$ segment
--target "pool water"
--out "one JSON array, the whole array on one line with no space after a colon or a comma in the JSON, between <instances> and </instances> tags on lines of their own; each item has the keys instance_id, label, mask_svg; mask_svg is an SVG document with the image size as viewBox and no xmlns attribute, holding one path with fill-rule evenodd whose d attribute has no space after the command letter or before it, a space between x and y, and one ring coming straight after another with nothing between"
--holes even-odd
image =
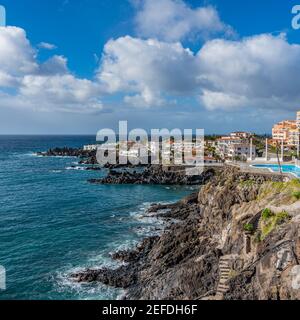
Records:
<instances>
[{"instance_id":1,"label":"pool water","mask_svg":"<svg viewBox=\"0 0 300 320\"><path fill-rule=\"evenodd\" d=\"M286 173L290 173L300 178L300 167L299 167L295 165L282 165L281 168L282 168L282 172ZM253 165L253 167L258 168L266 168L273 172L279 172L279 166L274 164L275 165L269 164L260 164L258 165Z\"/></svg>"}]
</instances>

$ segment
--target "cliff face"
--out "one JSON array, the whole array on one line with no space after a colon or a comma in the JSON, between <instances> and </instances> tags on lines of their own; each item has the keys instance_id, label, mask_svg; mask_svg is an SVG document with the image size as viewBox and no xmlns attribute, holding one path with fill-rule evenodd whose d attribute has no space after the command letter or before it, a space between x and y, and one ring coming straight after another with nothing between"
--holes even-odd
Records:
<instances>
[{"instance_id":1,"label":"cliff face","mask_svg":"<svg viewBox=\"0 0 300 320\"><path fill-rule=\"evenodd\" d=\"M131 252L117 253L113 258L125 260L128 264L116 270L90 270L73 276L78 281L101 281L107 284L127 288L127 299L300 299L300 200L300 182L296 180L284 182L280 176L257 174L244 174L235 169L228 168L216 173L214 177L202 187L199 193L184 199L175 206L170 206L168 212L161 214L165 219L174 218L181 221L171 224L161 236L145 240L137 249ZM160 209L167 209L159 206L155 206L150 210L160 215Z\"/></svg>"},{"instance_id":2,"label":"cliff face","mask_svg":"<svg viewBox=\"0 0 300 320\"><path fill-rule=\"evenodd\" d=\"M296 299L300 298L300 268L299 264L300 252L300 204L299 199L300 182L296 180L283 182L276 176L253 175L243 174L237 171L230 171L224 173L202 188L198 198L200 209L203 215L202 220L199 227L210 240L210 245L221 250L222 255L219 260L218 271L218 283L214 293L216 299Z\"/></svg>"}]
</instances>

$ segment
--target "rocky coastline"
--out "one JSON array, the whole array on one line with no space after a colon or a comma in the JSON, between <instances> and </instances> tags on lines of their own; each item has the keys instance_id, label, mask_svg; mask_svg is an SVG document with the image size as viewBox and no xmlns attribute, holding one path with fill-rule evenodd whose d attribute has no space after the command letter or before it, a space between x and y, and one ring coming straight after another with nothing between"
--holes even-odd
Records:
<instances>
[{"instance_id":1,"label":"rocky coastline","mask_svg":"<svg viewBox=\"0 0 300 320\"><path fill-rule=\"evenodd\" d=\"M129 170L122 171L118 171L110 169L107 176L103 178L99 179L90 179L89 182L95 184L148 184L171 185L201 185L207 181L212 177L213 173L213 169L207 169L202 173L198 175L186 175L184 170L180 171L172 170L172 167L165 167L158 165L150 165L140 172Z\"/></svg>"},{"instance_id":2,"label":"rocky coastline","mask_svg":"<svg viewBox=\"0 0 300 320\"><path fill-rule=\"evenodd\" d=\"M238 299L260 300L271 299L300 299L300 207L298 193L300 194L300 184L298 180L286 181L285 177L279 175L243 173L237 169L226 167L221 170L215 169L213 173L204 183L199 192L193 194L172 205L163 205L155 204L149 209L149 213L158 215L164 219L176 219L176 222L170 223L160 235L148 237L133 250L113 253L112 258L124 262L122 266L116 269L83 270L70 276L73 281L82 282L100 282L112 287L123 288L127 291L123 299L168 299L199 299L207 300Z\"/></svg>"},{"instance_id":3,"label":"rocky coastline","mask_svg":"<svg viewBox=\"0 0 300 320\"><path fill-rule=\"evenodd\" d=\"M89 151L78 148L72 148L65 147L61 148L54 148L44 152L38 152L36 155L46 157L75 157L79 158L78 165L87 165L81 170L100 171L103 169L108 169L107 175L103 178L97 178L89 179L88 181L93 184L142 184L165 185L202 185L212 177L214 170L212 169L205 169L203 173L196 175L186 175L185 169L181 168L179 170L172 166L166 167L159 165L144 165L140 164L136 165L130 164L108 164L101 166L98 164L96 156L96 151ZM72 165L71 168L76 169L77 165Z\"/></svg>"},{"instance_id":4,"label":"rocky coastline","mask_svg":"<svg viewBox=\"0 0 300 320\"><path fill-rule=\"evenodd\" d=\"M98 165L100 168L96 155L96 150L85 150L82 148L76 148L64 147L60 148L56 147L48 150L44 152L37 152L38 157L39 156L46 157L75 157L79 158L79 160L78 164L83 165ZM106 169L128 168L141 167L145 167L145 165L139 164L141 165L121 164L107 164L102 167Z\"/></svg>"},{"instance_id":5,"label":"rocky coastline","mask_svg":"<svg viewBox=\"0 0 300 320\"><path fill-rule=\"evenodd\" d=\"M56 147L48 150L45 152L38 152L37 154L38 156L49 157L76 157L80 159L79 164L89 164L93 165L97 164L96 153L96 151L93 151L83 150L83 148L76 148L64 147L60 148Z\"/></svg>"}]
</instances>

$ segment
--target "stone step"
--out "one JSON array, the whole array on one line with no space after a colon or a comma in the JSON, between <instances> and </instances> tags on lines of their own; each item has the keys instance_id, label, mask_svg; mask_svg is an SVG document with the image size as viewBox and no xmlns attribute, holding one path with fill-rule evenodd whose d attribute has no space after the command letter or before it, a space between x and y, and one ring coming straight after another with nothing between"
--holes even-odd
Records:
<instances>
[{"instance_id":1,"label":"stone step","mask_svg":"<svg viewBox=\"0 0 300 320\"><path fill-rule=\"evenodd\" d=\"M228 279L220 279L219 284L227 286L225 285L227 285Z\"/></svg>"},{"instance_id":2,"label":"stone step","mask_svg":"<svg viewBox=\"0 0 300 320\"><path fill-rule=\"evenodd\" d=\"M227 263L233 260L229 259L221 259L223 258L219 259L219 262L223 262Z\"/></svg>"},{"instance_id":3,"label":"stone step","mask_svg":"<svg viewBox=\"0 0 300 320\"><path fill-rule=\"evenodd\" d=\"M224 289L218 289L217 294L223 294L227 292L228 290L228 288Z\"/></svg>"},{"instance_id":4,"label":"stone step","mask_svg":"<svg viewBox=\"0 0 300 320\"><path fill-rule=\"evenodd\" d=\"M223 265L219 265L219 269L232 269L230 267L226 265L227 266Z\"/></svg>"},{"instance_id":5,"label":"stone step","mask_svg":"<svg viewBox=\"0 0 300 320\"><path fill-rule=\"evenodd\" d=\"M224 289L228 290L229 288L229 286L225 284L219 284L218 287L218 291L220 289Z\"/></svg>"},{"instance_id":6,"label":"stone step","mask_svg":"<svg viewBox=\"0 0 300 320\"><path fill-rule=\"evenodd\" d=\"M220 277L221 275L225 276L229 276L230 275L230 271L225 271L227 272L221 272L219 273Z\"/></svg>"},{"instance_id":7,"label":"stone step","mask_svg":"<svg viewBox=\"0 0 300 320\"><path fill-rule=\"evenodd\" d=\"M229 290L229 287L225 286L221 287L219 287L217 291L218 292L223 291L221 292L225 292Z\"/></svg>"},{"instance_id":8,"label":"stone step","mask_svg":"<svg viewBox=\"0 0 300 320\"><path fill-rule=\"evenodd\" d=\"M232 261L232 258L228 257L222 257L218 260L221 262L222 261L229 262L227 261Z\"/></svg>"}]
</instances>

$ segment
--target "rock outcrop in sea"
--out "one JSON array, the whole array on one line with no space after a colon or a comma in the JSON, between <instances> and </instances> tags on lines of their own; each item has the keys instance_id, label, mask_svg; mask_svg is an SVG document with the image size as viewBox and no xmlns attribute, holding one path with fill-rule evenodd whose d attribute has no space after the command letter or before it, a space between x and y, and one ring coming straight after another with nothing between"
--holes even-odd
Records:
<instances>
[{"instance_id":1,"label":"rock outcrop in sea","mask_svg":"<svg viewBox=\"0 0 300 320\"><path fill-rule=\"evenodd\" d=\"M114 253L112 257L127 263L116 269L85 270L71 275L73 281L84 282L98 281L108 285L126 289L125 299L221 299L262 299L300 299L300 180L287 180L283 175L244 173L235 168L225 167L214 172L197 193L193 194L174 205L153 205L149 210L152 214L156 213L164 219L174 218L176 222L169 224L163 233L157 236L147 238L133 250Z\"/></svg>"},{"instance_id":2,"label":"rock outcrop in sea","mask_svg":"<svg viewBox=\"0 0 300 320\"><path fill-rule=\"evenodd\" d=\"M96 184L144 184L177 185L201 185L207 181L212 177L214 173L214 169L205 169L203 172L196 175L186 175L185 170L175 170L171 167L166 167L158 165L150 165L143 170L139 172L131 170L119 171L111 169L106 177L99 179L90 179L89 182Z\"/></svg>"},{"instance_id":3,"label":"rock outcrop in sea","mask_svg":"<svg viewBox=\"0 0 300 320\"><path fill-rule=\"evenodd\" d=\"M44 152L38 152L37 155L47 157L76 157L80 158L80 160L79 164L89 164L93 165L97 164L96 151L92 150L93 151L85 150L81 149L83 148L72 148L66 147L60 148L56 147L58 148L49 149L48 151Z\"/></svg>"}]
</instances>

